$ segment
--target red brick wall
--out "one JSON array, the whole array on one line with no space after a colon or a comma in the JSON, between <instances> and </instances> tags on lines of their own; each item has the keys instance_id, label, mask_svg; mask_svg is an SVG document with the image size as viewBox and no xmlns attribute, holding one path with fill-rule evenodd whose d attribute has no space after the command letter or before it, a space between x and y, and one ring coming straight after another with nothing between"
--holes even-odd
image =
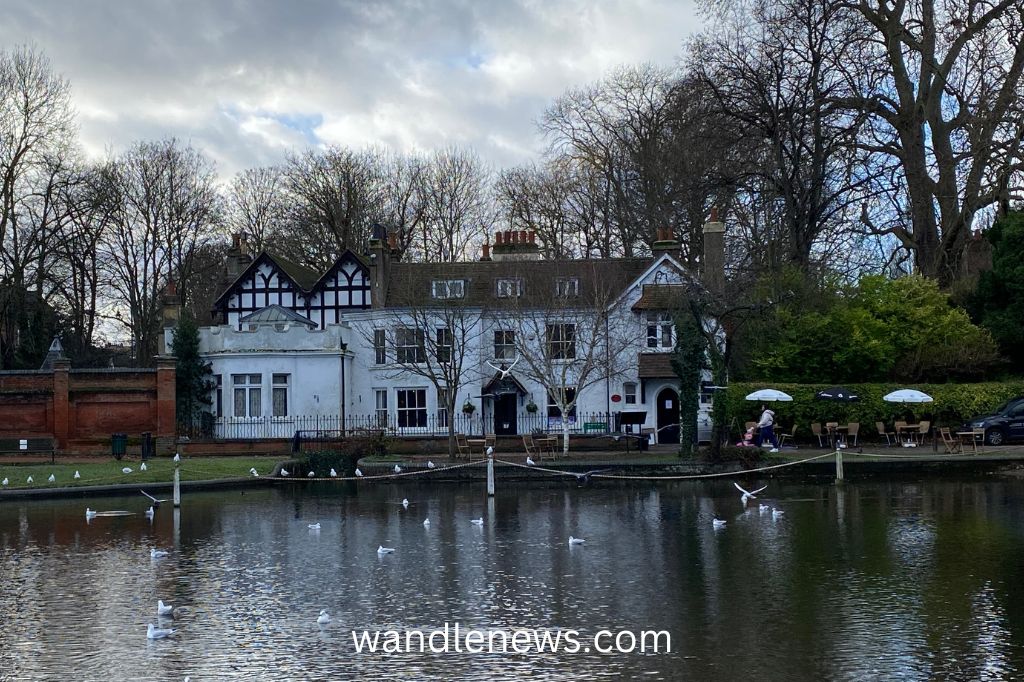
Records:
<instances>
[{"instance_id":1,"label":"red brick wall","mask_svg":"<svg viewBox=\"0 0 1024 682\"><path fill-rule=\"evenodd\" d=\"M69 450L71 441L106 443L109 450L109 435L120 431L135 437L148 431L157 439L158 451L172 449L175 431L174 359L160 358L156 370L70 370L65 362L58 362L53 371L0 372L0 438L53 437L59 451Z\"/></svg>"}]
</instances>

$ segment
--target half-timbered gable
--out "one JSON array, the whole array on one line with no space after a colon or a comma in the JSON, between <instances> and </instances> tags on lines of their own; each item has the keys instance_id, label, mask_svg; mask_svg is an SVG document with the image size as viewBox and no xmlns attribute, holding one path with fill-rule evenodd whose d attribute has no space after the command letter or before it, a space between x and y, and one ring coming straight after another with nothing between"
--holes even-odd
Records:
<instances>
[{"instance_id":1,"label":"half-timbered gable","mask_svg":"<svg viewBox=\"0 0 1024 682\"><path fill-rule=\"evenodd\" d=\"M316 271L278 256L263 252L254 259L213 305L224 323L236 329L242 330L242 319L270 306L276 305L309 319L321 330L327 325L339 323L345 310L362 309L370 306L370 281L368 267L353 253L347 250L326 273L320 275Z\"/></svg>"}]
</instances>

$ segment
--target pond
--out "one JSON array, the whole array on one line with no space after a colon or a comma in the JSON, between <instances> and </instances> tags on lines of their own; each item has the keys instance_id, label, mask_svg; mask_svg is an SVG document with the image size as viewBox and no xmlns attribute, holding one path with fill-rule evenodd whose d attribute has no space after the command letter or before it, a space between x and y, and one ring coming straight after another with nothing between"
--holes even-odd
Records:
<instances>
[{"instance_id":1,"label":"pond","mask_svg":"<svg viewBox=\"0 0 1024 682\"><path fill-rule=\"evenodd\" d=\"M762 497L745 511L730 481L622 485L502 484L489 502L480 483L397 485L311 483L185 494L180 511L165 505L149 521L142 496L0 502L0 679L114 680L221 679L608 679L627 678L715 680L1005 679L1024 675L1024 483L1017 478L850 481L844 488L809 482L747 480L749 486L770 484ZM407 632L429 637L447 626L422 652L410 635L411 652L356 652L352 631ZM577 631L578 652L514 649L506 638L528 631ZM454 624L508 650L455 651ZM170 639L148 640L148 623L178 630ZM133 511L133 516L85 518L86 509ZM158 598L180 609L173 620L156 617ZM758 501L785 511L776 518L757 509ZM328 610L332 621L322 628L316 621L320 609ZM617 637L623 651L598 653L596 647L613 648ZM715 513L728 521L723 529L712 528ZM168 557L151 559L151 548L168 550ZM585 538L586 544L569 546L569 535ZM396 552L378 555L380 544Z\"/></svg>"}]
</instances>

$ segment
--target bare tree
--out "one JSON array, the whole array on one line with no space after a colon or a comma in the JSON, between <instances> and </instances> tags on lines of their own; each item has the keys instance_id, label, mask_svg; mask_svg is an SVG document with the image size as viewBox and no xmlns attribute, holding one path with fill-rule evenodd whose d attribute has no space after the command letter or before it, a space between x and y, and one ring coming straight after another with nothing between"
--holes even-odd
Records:
<instances>
[{"instance_id":1,"label":"bare tree","mask_svg":"<svg viewBox=\"0 0 1024 682\"><path fill-rule=\"evenodd\" d=\"M138 143L110 164L105 191L109 201L112 229L108 230L104 240L107 275L113 297L123 312L117 315L132 336L137 361L148 365L157 351L160 332L160 294L170 279L176 279L183 302L191 300L189 286L195 265L194 256L198 248L211 238L220 216L219 197L215 190L213 166L200 153L171 140Z\"/></svg>"},{"instance_id":2,"label":"bare tree","mask_svg":"<svg viewBox=\"0 0 1024 682\"><path fill-rule=\"evenodd\" d=\"M382 155L382 185L381 189L382 207L382 220L390 232L396 236L398 255L404 259L409 260L416 256L425 257L426 253L417 253L416 240L421 233L427 218L427 198L426 185L429 174L428 162L419 156L391 153Z\"/></svg>"},{"instance_id":3,"label":"bare tree","mask_svg":"<svg viewBox=\"0 0 1024 682\"><path fill-rule=\"evenodd\" d=\"M281 170L275 167L259 167L239 172L232 180L226 191L225 220L227 227L234 232L245 232L249 237L249 241L257 252L265 248L269 240L276 236L285 226L286 218L286 203L285 188Z\"/></svg>"},{"instance_id":4,"label":"bare tree","mask_svg":"<svg viewBox=\"0 0 1024 682\"><path fill-rule=\"evenodd\" d=\"M434 388L447 419L449 454L454 457L457 453L455 420L459 391L464 385L480 377L473 361L482 333L483 310L478 307L468 307L455 300L418 299L415 291L396 292L394 304L385 309L383 317L376 317L371 324L360 326L359 332L367 346L373 348L388 369L389 378L412 375L427 379ZM403 426L428 426L424 423Z\"/></svg>"},{"instance_id":5,"label":"bare tree","mask_svg":"<svg viewBox=\"0 0 1024 682\"><path fill-rule=\"evenodd\" d=\"M474 152L452 147L434 153L427 168L424 193L425 219L420 223L419 234L413 241L421 250L423 260L430 262L454 262L467 258L470 245L487 234L495 219L491 195L491 171Z\"/></svg>"}]
</instances>

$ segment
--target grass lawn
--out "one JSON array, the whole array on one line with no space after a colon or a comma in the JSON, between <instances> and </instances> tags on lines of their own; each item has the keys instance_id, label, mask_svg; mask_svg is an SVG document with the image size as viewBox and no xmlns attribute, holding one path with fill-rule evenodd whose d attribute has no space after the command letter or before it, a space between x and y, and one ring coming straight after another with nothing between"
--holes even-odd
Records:
<instances>
[{"instance_id":1,"label":"grass lawn","mask_svg":"<svg viewBox=\"0 0 1024 682\"><path fill-rule=\"evenodd\" d=\"M4 464L0 459L0 480L7 478L8 484L0 489L27 488L55 488L91 485L103 485L125 483L137 484L173 481L174 463L171 458L161 457L147 461L147 471L140 471L140 460L98 459L94 462L67 464ZM240 457L209 457L183 458L180 463L181 481L191 481L248 477L250 468L255 468L261 476L269 474L277 463L285 458L269 457ZM121 471L125 467L132 468L132 473L126 474ZM51 483L46 479L52 474L56 476L55 482ZM81 479L73 479L76 471L80 473ZM26 481L30 475L33 479L33 484Z\"/></svg>"}]
</instances>

